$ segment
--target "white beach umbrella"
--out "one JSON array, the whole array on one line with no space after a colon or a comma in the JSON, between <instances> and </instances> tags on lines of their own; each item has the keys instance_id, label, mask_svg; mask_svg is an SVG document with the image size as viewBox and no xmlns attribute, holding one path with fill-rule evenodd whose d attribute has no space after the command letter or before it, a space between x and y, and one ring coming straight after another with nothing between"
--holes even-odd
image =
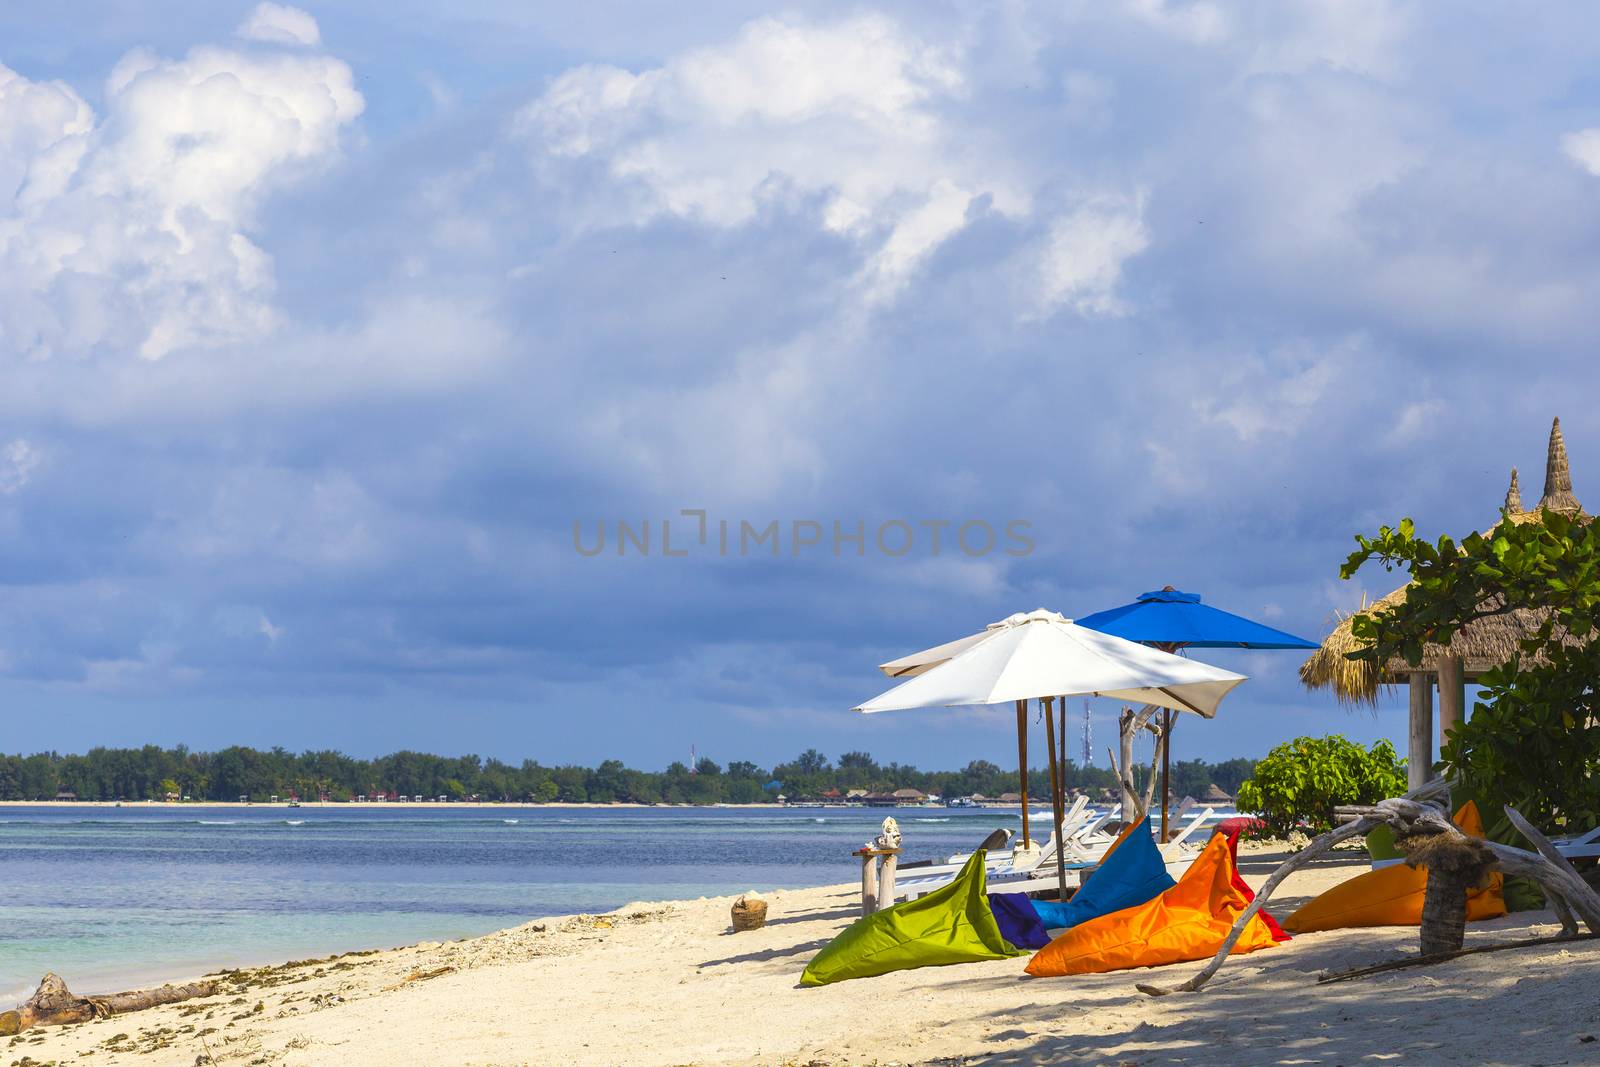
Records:
<instances>
[{"instance_id":1,"label":"white beach umbrella","mask_svg":"<svg viewBox=\"0 0 1600 1067\"><path fill-rule=\"evenodd\" d=\"M1038 698L1044 705L1052 784L1052 806L1059 835L1064 789L1049 703L1069 696L1107 696L1213 717L1222 698L1246 677L1074 624L1058 613L1040 609L1010 616L978 633L879 666L886 674L909 679L853 709L864 714L919 708L1015 703L1017 717L1024 845L1029 841L1026 778L1026 701ZM1065 722L1060 743L1065 744Z\"/></svg>"},{"instance_id":2,"label":"white beach umbrella","mask_svg":"<svg viewBox=\"0 0 1600 1067\"><path fill-rule=\"evenodd\" d=\"M1246 677L1127 640L1077 626L1058 613L1042 609L1013 615L981 632L880 666L892 676L911 676L908 680L853 709L865 713L942 706L986 705L1057 696L1094 695L1140 702L1213 717L1222 698Z\"/></svg>"}]
</instances>

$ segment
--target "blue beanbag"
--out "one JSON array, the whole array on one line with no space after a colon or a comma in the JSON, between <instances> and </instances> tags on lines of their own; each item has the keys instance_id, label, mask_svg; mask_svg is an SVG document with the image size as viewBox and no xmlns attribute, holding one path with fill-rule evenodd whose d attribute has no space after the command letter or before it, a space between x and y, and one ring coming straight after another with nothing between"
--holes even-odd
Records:
<instances>
[{"instance_id":1,"label":"blue beanbag","mask_svg":"<svg viewBox=\"0 0 1600 1067\"><path fill-rule=\"evenodd\" d=\"M1043 926L1049 929L1070 928L1090 919L1148 902L1175 885L1167 871L1164 860L1154 842L1148 817L1111 853L1067 902L1033 901L1033 906Z\"/></svg>"},{"instance_id":2,"label":"blue beanbag","mask_svg":"<svg viewBox=\"0 0 1600 1067\"><path fill-rule=\"evenodd\" d=\"M1036 949L1046 946L1051 939L1035 908L1035 903L1024 894L990 893L987 899L1004 940L1019 948Z\"/></svg>"}]
</instances>

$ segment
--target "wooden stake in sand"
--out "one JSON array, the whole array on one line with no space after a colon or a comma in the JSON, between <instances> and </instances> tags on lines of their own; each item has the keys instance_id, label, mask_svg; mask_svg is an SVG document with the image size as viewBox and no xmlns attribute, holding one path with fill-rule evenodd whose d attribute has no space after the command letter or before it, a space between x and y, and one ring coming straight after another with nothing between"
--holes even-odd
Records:
<instances>
[{"instance_id":1,"label":"wooden stake in sand","mask_svg":"<svg viewBox=\"0 0 1600 1067\"><path fill-rule=\"evenodd\" d=\"M1496 856L1483 842L1474 838L1436 833L1418 833L1396 840L1396 846L1405 854L1408 866L1427 868L1427 878L1421 921L1421 954L1431 956L1456 952L1464 946L1467 892L1486 885L1490 871L1497 865Z\"/></svg>"},{"instance_id":2,"label":"wooden stake in sand","mask_svg":"<svg viewBox=\"0 0 1600 1067\"><path fill-rule=\"evenodd\" d=\"M214 982L201 982L184 985L166 985L155 989L124 992L102 997L80 997L72 994L62 979L53 973L44 976L32 997L17 1009L0 1013L0 1036L13 1035L33 1027L81 1022L213 995L217 989Z\"/></svg>"}]
</instances>

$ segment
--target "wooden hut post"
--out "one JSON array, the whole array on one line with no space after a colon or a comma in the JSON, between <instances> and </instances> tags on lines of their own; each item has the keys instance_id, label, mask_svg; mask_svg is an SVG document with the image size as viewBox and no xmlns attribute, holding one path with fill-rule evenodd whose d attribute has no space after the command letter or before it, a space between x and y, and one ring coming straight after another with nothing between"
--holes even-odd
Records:
<instances>
[{"instance_id":1,"label":"wooden hut post","mask_svg":"<svg viewBox=\"0 0 1600 1067\"><path fill-rule=\"evenodd\" d=\"M1450 737L1450 731L1467 719L1467 679L1466 664L1462 664L1460 656L1445 656L1438 664L1438 747L1443 748Z\"/></svg>"},{"instance_id":2,"label":"wooden hut post","mask_svg":"<svg viewBox=\"0 0 1600 1067\"><path fill-rule=\"evenodd\" d=\"M1441 659L1437 676L1438 690L1439 741L1441 749L1448 738L1448 733L1465 720L1465 676L1463 659L1458 656L1448 656Z\"/></svg>"},{"instance_id":3,"label":"wooden hut post","mask_svg":"<svg viewBox=\"0 0 1600 1067\"><path fill-rule=\"evenodd\" d=\"M1026 700L1016 700L1016 707L1018 742L1022 833L1024 850L1031 847L1028 795L1028 774L1026 704Z\"/></svg>"},{"instance_id":4,"label":"wooden hut post","mask_svg":"<svg viewBox=\"0 0 1600 1067\"><path fill-rule=\"evenodd\" d=\"M1408 674L1409 704L1408 789L1416 789L1433 778L1433 674L1419 671Z\"/></svg>"}]
</instances>

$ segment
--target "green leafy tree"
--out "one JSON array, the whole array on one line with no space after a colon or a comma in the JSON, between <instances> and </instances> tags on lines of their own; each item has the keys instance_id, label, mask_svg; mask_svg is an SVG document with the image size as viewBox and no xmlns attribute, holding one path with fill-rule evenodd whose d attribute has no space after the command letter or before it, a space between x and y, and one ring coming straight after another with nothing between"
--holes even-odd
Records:
<instances>
[{"instance_id":1,"label":"green leafy tree","mask_svg":"<svg viewBox=\"0 0 1600 1067\"><path fill-rule=\"evenodd\" d=\"M830 768L828 758L814 748L805 750L795 761L795 765L801 773L810 774L820 774L825 772Z\"/></svg>"},{"instance_id":2,"label":"green leafy tree","mask_svg":"<svg viewBox=\"0 0 1600 1067\"><path fill-rule=\"evenodd\" d=\"M1403 603L1355 618L1352 632L1366 644L1350 657L1378 666L1397 656L1418 666L1426 644L1446 644L1467 623L1517 611L1534 611L1540 623L1505 661L1479 677L1480 695L1468 720L1452 729L1440 753L1445 773L1467 787L1492 814L1508 803L1548 832L1566 825L1593 826L1600 818L1600 699L1594 687L1600 671L1600 531L1592 521L1574 521L1555 511L1542 510L1533 521L1503 521L1487 536L1475 532L1458 543L1443 535L1432 543L1418 537L1409 518L1373 537L1357 536L1359 546L1340 573L1348 579L1369 561L1408 569L1412 580Z\"/></svg>"},{"instance_id":3,"label":"green leafy tree","mask_svg":"<svg viewBox=\"0 0 1600 1067\"><path fill-rule=\"evenodd\" d=\"M362 795L481 797L488 800L713 804L718 802L769 803L777 796L763 787L776 776L789 798L818 797L829 790L913 788L949 797L983 793L993 797L1016 788L1016 771L979 759L958 771L926 771L901 763L879 764L866 752L845 753L835 766L814 750L769 772L751 761L733 760L724 769L707 757L698 760L692 772L681 761L660 772L629 768L621 760L607 760L594 769L574 766L546 767L529 758L514 766L496 759L400 751L366 761L335 751L260 750L236 746L213 753L145 746L137 749L95 748L81 755L0 755L0 800L42 800L66 788L85 800L155 797L174 792L200 800L232 800L244 793L261 802L272 795L314 798L324 793L338 802ZM1110 771L1068 763L1062 770L1069 788L1099 788L1111 784ZM1029 770L1035 795L1046 797L1047 771L1039 766ZM1220 781L1216 765L1187 761L1196 776Z\"/></svg>"},{"instance_id":4,"label":"green leafy tree","mask_svg":"<svg viewBox=\"0 0 1600 1067\"><path fill-rule=\"evenodd\" d=\"M1172 794L1175 800L1188 795L1199 799L1213 782L1212 765L1202 760L1182 760L1172 763L1170 782Z\"/></svg>"},{"instance_id":5,"label":"green leafy tree","mask_svg":"<svg viewBox=\"0 0 1600 1067\"><path fill-rule=\"evenodd\" d=\"M1276 747L1255 766L1253 777L1240 785L1237 800L1240 809L1257 813L1273 832L1283 834L1299 827L1314 835L1334 827L1334 808L1339 805L1370 804L1405 791L1406 767L1388 740L1379 740L1368 749L1337 734L1322 738L1301 737Z\"/></svg>"},{"instance_id":6,"label":"green leafy tree","mask_svg":"<svg viewBox=\"0 0 1600 1067\"><path fill-rule=\"evenodd\" d=\"M1255 761L1242 758L1234 758L1211 766L1210 779L1229 795L1236 796L1242 783L1253 775Z\"/></svg>"}]
</instances>

